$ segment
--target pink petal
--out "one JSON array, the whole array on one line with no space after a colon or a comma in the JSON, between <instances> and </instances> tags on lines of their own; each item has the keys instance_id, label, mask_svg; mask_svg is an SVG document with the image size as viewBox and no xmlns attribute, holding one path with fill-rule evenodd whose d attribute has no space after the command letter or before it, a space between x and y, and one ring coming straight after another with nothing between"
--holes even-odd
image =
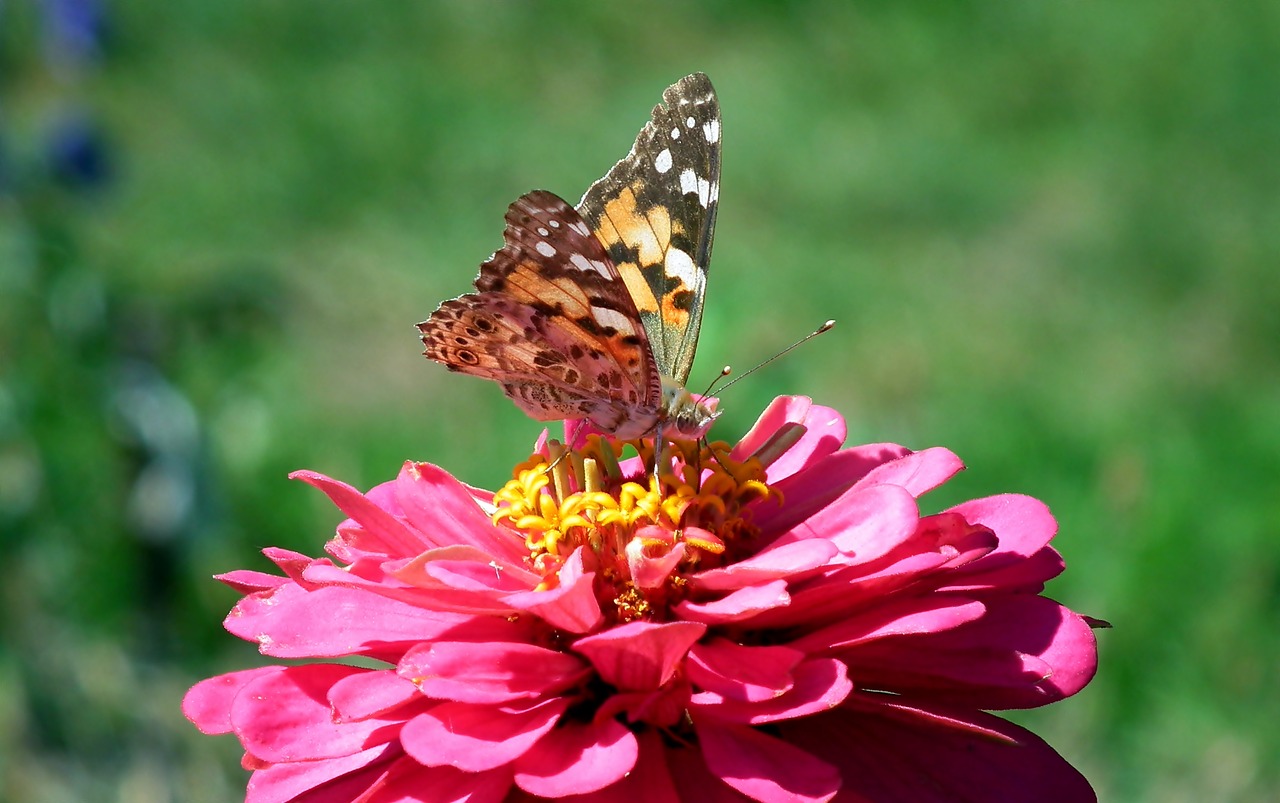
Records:
<instances>
[{"instance_id":1,"label":"pink petal","mask_svg":"<svg viewBox=\"0 0 1280 803\"><path fill-rule=\"evenodd\" d=\"M862 687L916 695L941 702L987 709L1027 708L1043 705L1074 694L1091 680L1097 665L1096 641L1087 621L1050 599L1028 595L993 595L982 599L988 610L979 620L945 632L888 638L848 649L841 654Z\"/></svg>"},{"instance_id":2,"label":"pink petal","mask_svg":"<svg viewBox=\"0 0 1280 803\"><path fill-rule=\"evenodd\" d=\"M673 606L672 610L683 619L708 624L724 624L748 620L764 611L786 606L791 602L786 580L777 580L757 586L743 588L711 601L700 603L683 601Z\"/></svg>"},{"instance_id":3,"label":"pink petal","mask_svg":"<svg viewBox=\"0 0 1280 803\"><path fill-rule=\"evenodd\" d=\"M262 550L263 554L284 572L286 576L296 582L300 582L302 573L311 565L322 559L312 558L304 554L276 547L267 547Z\"/></svg>"},{"instance_id":4,"label":"pink petal","mask_svg":"<svg viewBox=\"0 0 1280 803\"><path fill-rule=\"evenodd\" d=\"M955 454L942 447L934 447L912 453L873 469L858 483L863 486L885 484L894 485L904 488L917 498L941 485L965 467Z\"/></svg>"},{"instance_id":5,"label":"pink petal","mask_svg":"<svg viewBox=\"0 0 1280 803\"><path fill-rule=\"evenodd\" d=\"M354 803L502 803L512 787L510 772L500 770L481 773L464 772L451 767L427 767L408 757L404 757L393 764L388 772L363 796ZM325 803L345 803L347 798L331 797Z\"/></svg>"},{"instance_id":6,"label":"pink petal","mask_svg":"<svg viewBox=\"0 0 1280 803\"><path fill-rule=\"evenodd\" d=\"M508 764L523 754L555 725L569 705L569 699L555 698L524 707L501 707L449 702L442 703L406 722L401 730L400 739L407 753L427 766L450 766L469 772L483 772Z\"/></svg>"},{"instance_id":7,"label":"pink petal","mask_svg":"<svg viewBox=\"0 0 1280 803\"><path fill-rule=\"evenodd\" d=\"M662 532L662 528L652 526L641 529L626 545L625 552L631 578L637 587L647 590L660 588L677 568L685 556L686 548L684 543L677 543L655 555L648 554L650 547L645 541L646 531L657 531Z\"/></svg>"},{"instance_id":8,"label":"pink petal","mask_svg":"<svg viewBox=\"0 0 1280 803\"><path fill-rule=\"evenodd\" d=\"M351 486L311 471L297 471L290 474L291 478L300 479L325 493L335 505L359 524L370 538L381 544L386 554L407 557L415 555L431 546L402 522L372 502Z\"/></svg>"},{"instance_id":9,"label":"pink petal","mask_svg":"<svg viewBox=\"0 0 1280 803\"><path fill-rule=\"evenodd\" d=\"M250 683L234 699L231 710L231 721L246 750L261 760L272 763L301 761L351 755L393 739L400 726L400 720L371 719L353 723L336 723L327 700L328 689L339 679L369 670L325 663L291 667L261 676Z\"/></svg>"},{"instance_id":10,"label":"pink petal","mask_svg":"<svg viewBox=\"0 0 1280 803\"><path fill-rule=\"evenodd\" d=\"M427 590L408 585L388 574L402 569L410 560L388 561L380 557L374 558L362 557L344 569L335 566L318 563L307 568L303 579L312 586L344 586L356 589L363 589L375 595L408 603L420 609L469 616L478 614L497 619L514 612L495 594L488 591L458 590L444 587ZM509 621L508 625L523 628L528 625Z\"/></svg>"},{"instance_id":11,"label":"pink petal","mask_svg":"<svg viewBox=\"0 0 1280 803\"><path fill-rule=\"evenodd\" d=\"M783 646L750 646L737 644L724 638L715 638L706 643L697 644L690 650L686 667L689 680L703 690L711 691L725 698L749 702L757 702L776 698L794 686L792 671L805 656L803 652Z\"/></svg>"},{"instance_id":12,"label":"pink petal","mask_svg":"<svg viewBox=\"0 0 1280 803\"><path fill-rule=\"evenodd\" d=\"M182 709L185 716L203 733L212 735L232 733L232 725L230 713L233 700L244 687L261 677L281 671L283 667L269 666L224 674L203 680L191 687L183 698Z\"/></svg>"},{"instance_id":13,"label":"pink petal","mask_svg":"<svg viewBox=\"0 0 1280 803\"><path fill-rule=\"evenodd\" d=\"M853 614L798 638L787 645L803 652L829 654L833 651L892 636L911 634L943 632L980 619L987 607L978 601L955 595L932 594L927 596L899 598Z\"/></svg>"},{"instance_id":14,"label":"pink petal","mask_svg":"<svg viewBox=\"0 0 1280 803\"><path fill-rule=\"evenodd\" d=\"M395 484L395 497L406 519L432 546L469 545L506 563L518 565L527 552L521 540L512 536L511 531L495 526L488 515L476 502L469 489L446 471L433 464L406 462Z\"/></svg>"},{"instance_id":15,"label":"pink petal","mask_svg":"<svg viewBox=\"0 0 1280 803\"><path fill-rule=\"evenodd\" d=\"M964 567L992 553L998 546L998 538L991 530L981 525L971 523L958 513L949 511L921 518L913 537L901 545L894 556L907 556L913 553L926 552L939 554L947 558L940 569L948 570L948 578L956 575L959 568Z\"/></svg>"},{"instance_id":16,"label":"pink petal","mask_svg":"<svg viewBox=\"0 0 1280 803\"><path fill-rule=\"evenodd\" d=\"M594 591L595 572L585 572L583 565L583 547L578 547L568 558L557 574L559 586L553 589L525 591L506 595L502 600L515 609L533 614L555 628L572 633L585 633L594 630L604 618Z\"/></svg>"},{"instance_id":17,"label":"pink petal","mask_svg":"<svg viewBox=\"0 0 1280 803\"><path fill-rule=\"evenodd\" d=\"M578 656L529 644L493 642L484 643L435 641L422 644L407 653L396 668L400 676L410 680L429 698L470 703L489 704L530 699L565 690L584 679L589 673L589 668Z\"/></svg>"},{"instance_id":18,"label":"pink petal","mask_svg":"<svg viewBox=\"0 0 1280 803\"><path fill-rule=\"evenodd\" d=\"M398 519L405 518L395 492L396 479L379 483L371 487L364 495L369 500ZM403 465L400 473L403 474L404 469Z\"/></svg>"},{"instance_id":19,"label":"pink petal","mask_svg":"<svg viewBox=\"0 0 1280 803\"><path fill-rule=\"evenodd\" d=\"M642 722L658 728L670 728L684 720L692 691L687 683L673 682L653 690L616 693L603 700L594 715L594 720L599 721L621 715L629 722L636 723Z\"/></svg>"},{"instance_id":20,"label":"pink petal","mask_svg":"<svg viewBox=\"0 0 1280 803\"><path fill-rule=\"evenodd\" d=\"M231 572L215 575L216 579L235 590L245 594L274 589L290 581L286 577L248 570L237 570Z\"/></svg>"},{"instance_id":21,"label":"pink petal","mask_svg":"<svg viewBox=\"0 0 1280 803\"><path fill-rule=\"evenodd\" d=\"M914 533L919 521L919 512L914 498L903 489L893 486L856 487L835 503L814 516L803 526L833 541L842 552L852 556L852 563L868 564L889 553Z\"/></svg>"},{"instance_id":22,"label":"pink petal","mask_svg":"<svg viewBox=\"0 0 1280 803\"><path fill-rule=\"evenodd\" d=\"M278 764L254 772L247 785L245 803L317 803L323 801L353 800L363 791L375 783L387 772L389 765L400 752L393 745L380 745L351 755L325 760Z\"/></svg>"},{"instance_id":23,"label":"pink petal","mask_svg":"<svg viewBox=\"0 0 1280 803\"><path fill-rule=\"evenodd\" d=\"M807 396L780 396L774 398L759 416L754 424L733 448L732 455L736 460L740 460L752 454L765 444L774 433L785 424L802 422L813 401Z\"/></svg>"},{"instance_id":24,"label":"pink petal","mask_svg":"<svg viewBox=\"0 0 1280 803\"><path fill-rule=\"evenodd\" d=\"M336 722L352 722L384 715L408 703L422 701L422 696L414 684L398 676L393 669L381 670L372 670L351 675L335 682L328 692L328 700L333 709Z\"/></svg>"},{"instance_id":25,"label":"pink petal","mask_svg":"<svg viewBox=\"0 0 1280 803\"><path fill-rule=\"evenodd\" d=\"M497 598L500 594L529 590L538 584L542 578L517 564L500 563L488 553L469 545L452 545L426 550L392 572L391 576L415 587L429 590L442 589L472 592Z\"/></svg>"},{"instance_id":26,"label":"pink petal","mask_svg":"<svg viewBox=\"0 0 1280 803\"><path fill-rule=\"evenodd\" d=\"M707 631L704 625L691 622L674 622L664 623L632 622L577 640L572 648L590 660L603 680L619 689L645 691L657 688L668 681L683 660L690 646Z\"/></svg>"},{"instance_id":27,"label":"pink petal","mask_svg":"<svg viewBox=\"0 0 1280 803\"><path fill-rule=\"evenodd\" d=\"M915 554L893 562L879 561L871 567L853 565L839 568L801 583L791 589L792 605L764 612L751 623L758 628L810 627L815 623L839 619L918 582L945 564L947 559L939 554Z\"/></svg>"},{"instance_id":28,"label":"pink petal","mask_svg":"<svg viewBox=\"0 0 1280 803\"><path fill-rule=\"evenodd\" d=\"M999 546L991 553L957 571L947 585L968 588L995 588L1016 589L1037 593L1043 589L1044 583L1061 573L1065 566L1060 555L1047 545L1057 532L1057 523L1045 504L1035 498L1014 494L1008 494L969 501L947 511L963 516L966 521L994 530Z\"/></svg>"},{"instance_id":29,"label":"pink petal","mask_svg":"<svg viewBox=\"0 0 1280 803\"><path fill-rule=\"evenodd\" d=\"M747 702L726 698L712 692L702 692L691 696L690 711L695 719L713 718L720 721L756 725L818 714L836 707L854 690L844 664L834 659L819 658L806 661L797 666L793 674L794 683L787 692L771 699L758 702Z\"/></svg>"},{"instance_id":30,"label":"pink petal","mask_svg":"<svg viewBox=\"0 0 1280 803\"><path fill-rule=\"evenodd\" d=\"M833 409L816 405L806 396L778 396L761 415L751 429L733 449L732 456L736 459L742 459L754 453L786 423L799 423L805 427L805 435L768 467L768 479L772 483L805 470L841 447L847 434L844 419Z\"/></svg>"},{"instance_id":31,"label":"pink petal","mask_svg":"<svg viewBox=\"0 0 1280 803\"><path fill-rule=\"evenodd\" d=\"M673 803L687 798L677 791L665 760L667 751L661 736L655 730L646 730L634 735L638 743L638 755L633 770L617 782L602 789L573 798L573 803Z\"/></svg>"},{"instance_id":32,"label":"pink petal","mask_svg":"<svg viewBox=\"0 0 1280 803\"><path fill-rule=\"evenodd\" d=\"M1043 502L1032 497L1018 494L1004 494L969 501L953 507L949 511L961 514L969 522L987 527L999 535L1001 552L1009 552L1026 557L1034 553L1051 541L1058 529L1056 520Z\"/></svg>"},{"instance_id":33,"label":"pink petal","mask_svg":"<svg viewBox=\"0 0 1280 803\"><path fill-rule=\"evenodd\" d=\"M881 716L843 711L779 725L783 738L806 749L839 767L845 780L845 791L854 800L924 803L953 803L957 801L998 801L1002 803L1096 803L1096 797L1086 780L1055 751L1032 733L979 711L970 713L971 728L931 727L923 720L901 720L896 712ZM976 731L995 733L995 738Z\"/></svg>"},{"instance_id":34,"label":"pink petal","mask_svg":"<svg viewBox=\"0 0 1280 803\"><path fill-rule=\"evenodd\" d=\"M839 551L832 542L819 538L809 538L804 540L782 543L768 547L755 555L720 568L703 571L691 577L691 587L700 590L732 590L798 574L823 566Z\"/></svg>"},{"instance_id":35,"label":"pink petal","mask_svg":"<svg viewBox=\"0 0 1280 803\"><path fill-rule=\"evenodd\" d=\"M791 744L773 737L753 728L736 725L717 725L695 720L699 741L708 769L726 783L746 796L764 803L821 803L830 800L841 789L841 775L834 766Z\"/></svg>"},{"instance_id":36,"label":"pink petal","mask_svg":"<svg viewBox=\"0 0 1280 803\"><path fill-rule=\"evenodd\" d=\"M915 533L919 518L915 498L902 488L888 485L867 487L859 485L850 489L838 500L795 527L781 541L813 539L829 540L842 552L850 556L855 563L866 564L889 553Z\"/></svg>"},{"instance_id":37,"label":"pink petal","mask_svg":"<svg viewBox=\"0 0 1280 803\"><path fill-rule=\"evenodd\" d=\"M910 454L910 450L894 444L872 444L843 450L828 456L806 470L773 483L774 488L782 493L786 501L785 505L761 503L753 506L754 520L764 533L776 533L788 530L830 504L878 466Z\"/></svg>"},{"instance_id":38,"label":"pink petal","mask_svg":"<svg viewBox=\"0 0 1280 803\"><path fill-rule=\"evenodd\" d=\"M863 713L895 719L916 727L935 729L958 730L987 739L1016 744L1016 740L1008 736L999 728L991 728L992 724L1004 725L1006 721L997 719L984 722L976 721L974 709L951 706L910 696L868 691L858 691L848 697L843 708L850 713Z\"/></svg>"},{"instance_id":39,"label":"pink petal","mask_svg":"<svg viewBox=\"0 0 1280 803\"><path fill-rule=\"evenodd\" d=\"M719 777L708 767L701 750L698 746L682 747L672 745L666 747L664 756L668 771L680 794L667 800L685 803L742 803L751 800L729 785L724 779ZM782 801L789 800L783 796ZM860 801L849 803L866 803Z\"/></svg>"},{"instance_id":40,"label":"pink petal","mask_svg":"<svg viewBox=\"0 0 1280 803\"><path fill-rule=\"evenodd\" d=\"M329 657L377 652L384 654L390 645L403 644L401 651L411 645L456 632L482 627L483 631L475 631L476 637L495 636L500 631L516 633L509 625L495 631L492 625L460 614L429 611L375 594L349 588L327 587L308 592L290 583L264 595L252 595L241 600L223 622L228 631L244 639L258 643L263 654L282 658Z\"/></svg>"},{"instance_id":41,"label":"pink petal","mask_svg":"<svg viewBox=\"0 0 1280 803\"><path fill-rule=\"evenodd\" d=\"M595 792L619 781L635 766L639 749L635 736L615 719L606 719L596 724L569 723L550 732L515 762L514 782L526 792L546 798L553 798Z\"/></svg>"},{"instance_id":42,"label":"pink petal","mask_svg":"<svg viewBox=\"0 0 1280 803\"><path fill-rule=\"evenodd\" d=\"M1061 574L1065 568L1065 563L1061 555L1053 548L1045 546L1026 559L1005 554L989 564L985 557L981 560L977 560L970 566L961 567L953 574L948 577L944 588L964 591L977 590L991 590L1035 594L1042 593L1047 581Z\"/></svg>"}]
</instances>

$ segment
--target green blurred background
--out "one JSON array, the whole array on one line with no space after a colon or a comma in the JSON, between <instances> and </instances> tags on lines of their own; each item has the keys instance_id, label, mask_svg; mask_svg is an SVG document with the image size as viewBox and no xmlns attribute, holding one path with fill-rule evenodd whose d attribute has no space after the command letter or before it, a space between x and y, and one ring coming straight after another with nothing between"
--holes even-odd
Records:
<instances>
[{"instance_id":1,"label":"green blurred background","mask_svg":"<svg viewBox=\"0 0 1280 803\"><path fill-rule=\"evenodd\" d=\"M1280 3L1024 3L662 2L630 4L494 2L370 3L222 0L9 2L0 3L0 518L6 569L0 589L0 797L8 801L229 801L244 794L234 739L201 737L179 714L180 696L195 679L262 661L219 625L236 596L209 575L267 563L256 550L274 544L317 555L340 514L285 472L308 466L365 488L394 476L403 459L432 460L477 486L498 485L540 432L489 383L452 375L422 359L413 324L468 287L479 262L500 244L503 209L522 192L542 186L573 200L625 152L664 87L691 70L709 72L721 95L726 139L719 230L695 386L729 362L742 369L831 317L836 330L730 391L717 435L736 438L773 394L806 393L847 415L852 440L950 446L970 469L926 502L933 509L973 496L1016 490L1046 499L1058 517L1068 570L1050 592L1073 608L1106 619L1098 680L1073 700L1019 716L1087 774L1105 801L1272 801L1280 782L1280 238Z\"/></svg>"}]
</instances>

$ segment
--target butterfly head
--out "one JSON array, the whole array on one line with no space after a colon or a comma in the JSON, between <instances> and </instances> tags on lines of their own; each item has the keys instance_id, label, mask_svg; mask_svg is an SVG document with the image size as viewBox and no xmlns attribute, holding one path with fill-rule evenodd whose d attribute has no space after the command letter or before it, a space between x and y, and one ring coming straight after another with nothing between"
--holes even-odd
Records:
<instances>
[{"instance_id":1,"label":"butterfly head","mask_svg":"<svg viewBox=\"0 0 1280 803\"><path fill-rule=\"evenodd\" d=\"M720 413L689 392L685 388L668 377L664 377L662 381L664 434L679 440L699 440L705 436Z\"/></svg>"}]
</instances>

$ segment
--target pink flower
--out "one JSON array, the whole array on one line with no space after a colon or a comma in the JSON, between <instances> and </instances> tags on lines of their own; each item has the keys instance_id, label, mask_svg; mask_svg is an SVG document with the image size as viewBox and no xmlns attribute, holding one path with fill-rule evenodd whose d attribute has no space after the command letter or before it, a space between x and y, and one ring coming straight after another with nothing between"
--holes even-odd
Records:
<instances>
[{"instance_id":1,"label":"pink flower","mask_svg":"<svg viewBox=\"0 0 1280 803\"><path fill-rule=\"evenodd\" d=\"M234 733L245 749L249 801L495 801L576 796L583 801L1064 801L1096 800L1086 780L1038 737L987 712L1040 706L1075 694L1092 678L1097 661L1090 621L1039 593L1064 564L1049 545L1057 524L1041 501L1013 494L974 500L934 515L921 515L916 500L964 467L952 452L881 444L841 449L846 427L836 412L792 396L776 400L737 446L673 444L660 482L645 474L653 456L644 442L638 456L620 460L621 446L592 435L552 463L537 455L495 496L465 486L436 466L413 463L367 494L312 472L294 475L324 491L348 516L326 549L339 563L275 549L265 551L285 576L238 570L219 579L246 594L226 619L226 628L276 659L339 659L248 670L207 679L188 691L183 711L204 733Z\"/></svg>"}]
</instances>

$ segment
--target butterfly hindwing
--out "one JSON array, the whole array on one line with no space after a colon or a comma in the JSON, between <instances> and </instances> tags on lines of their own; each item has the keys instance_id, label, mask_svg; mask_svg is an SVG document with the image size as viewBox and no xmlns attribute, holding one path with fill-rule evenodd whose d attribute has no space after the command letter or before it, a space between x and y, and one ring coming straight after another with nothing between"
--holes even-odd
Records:
<instances>
[{"instance_id":1,"label":"butterfly hindwing","mask_svg":"<svg viewBox=\"0 0 1280 803\"><path fill-rule=\"evenodd\" d=\"M644 327L659 371L683 386L691 368L700 327L718 200L720 172L720 117L718 101L709 79L699 72L682 79L664 92L663 103L656 106L629 154L589 188L577 208L605 246L634 303Z\"/></svg>"},{"instance_id":2,"label":"butterfly hindwing","mask_svg":"<svg viewBox=\"0 0 1280 803\"><path fill-rule=\"evenodd\" d=\"M588 416L602 424L631 417L634 410L657 409L661 398L660 380L639 316L605 249L573 207L550 192L536 191L519 198L506 212L505 246L482 265L475 284L479 292L447 301L419 328L429 356L453 370L495 380L525 412L540 420Z\"/></svg>"}]
</instances>

